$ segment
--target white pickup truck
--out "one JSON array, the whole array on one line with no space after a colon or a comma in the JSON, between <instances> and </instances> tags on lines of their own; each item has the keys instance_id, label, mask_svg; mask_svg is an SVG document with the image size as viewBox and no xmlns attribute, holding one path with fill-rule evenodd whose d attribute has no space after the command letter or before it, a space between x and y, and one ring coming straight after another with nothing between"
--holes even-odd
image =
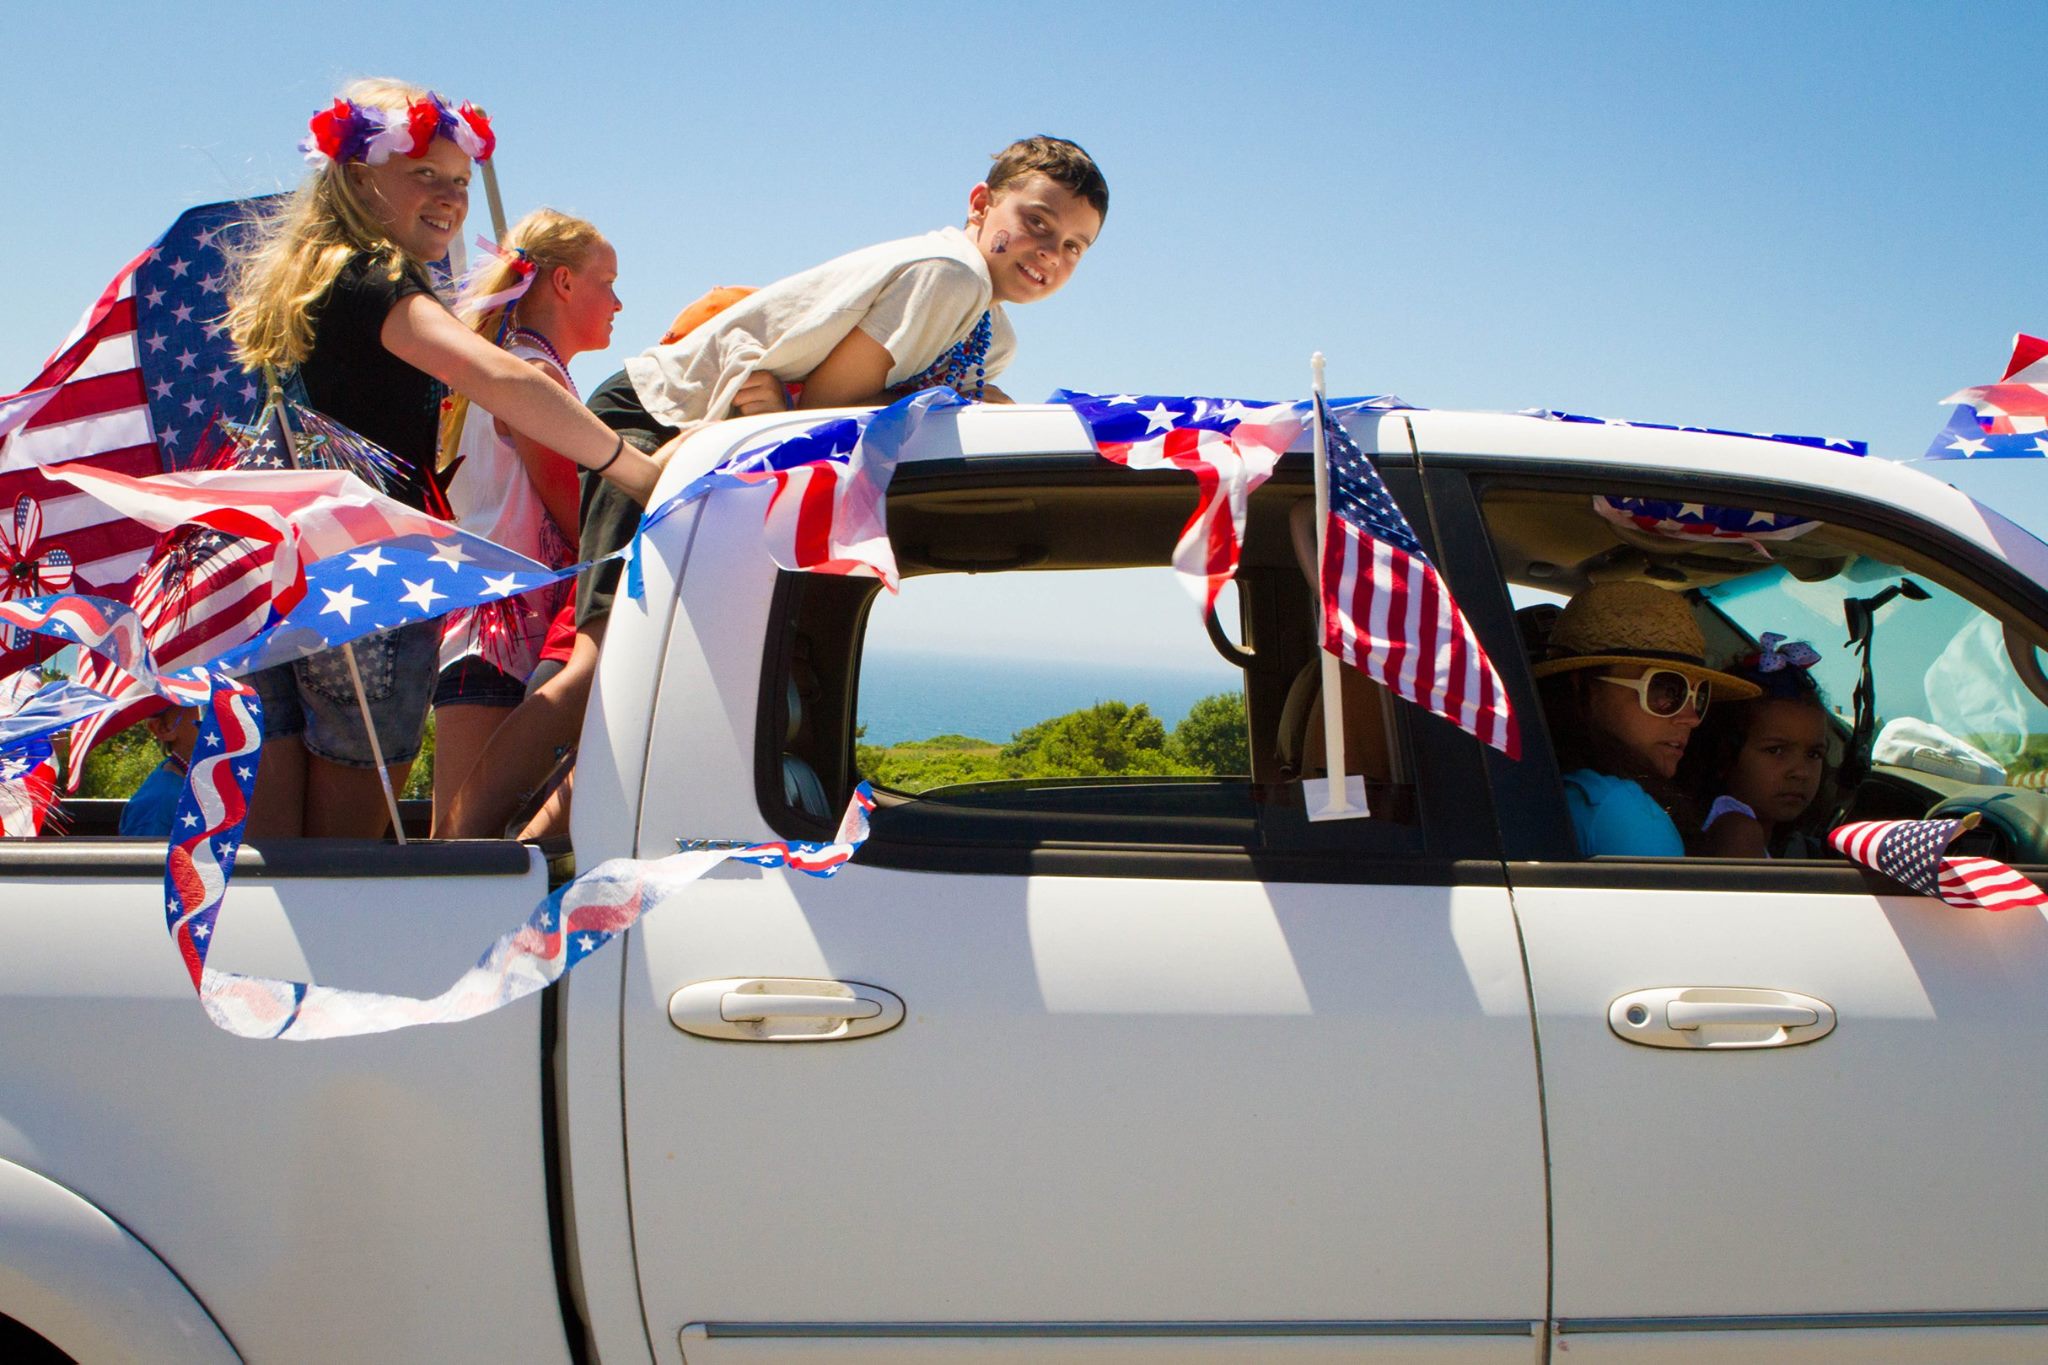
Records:
<instances>
[{"instance_id":1,"label":"white pickup truck","mask_svg":"<svg viewBox=\"0 0 2048 1365\"><path fill-rule=\"evenodd\" d=\"M1963 782L1935 745L1844 764L1833 807L1856 818L1979 809L1976 847L2023 866L2048 859L2039 771L2048 765L2048 546L1924 473L1876 460L1729 436L1411 410L1350 418L1489 647L1524 721L1519 763L1370 686L1345 706L1370 782L1370 819L1307 821L1300 778L1315 769L1313 601L1289 532L1312 478L1304 448L1254 496L1233 612L1208 627L1215 690L1241 694L1248 773L998 777L880 791L869 843L835 881L727 864L546 992L471 1023L316 1044L242 1041L209 1024L162 929L160 844L100 836L87 809L64 837L0 843L0 1347L84 1361L1365 1361L2040 1360L2048 1356L2048 924L2040 913L1957 911L1837 861L1579 860L1526 662L1547 595L1634 577L1687 593L1719 659L1772 630L1814 642L1821 682L1846 714L1860 658L1841 644L1845 614L1871 617L1872 721L1912 719L1995 757L2006 782ZM1080 637L1141 633L1125 585L1156 578L1195 499L1192 480L1100 460L1071 409L1025 406L933 414L902 456L887 508L905 585L777 571L761 548L762 490L718 491L649 535L645 601L618 603L580 751L573 859L669 854L678 838L828 838L890 706L917 711L965 660L993 703ZM221 918L213 966L423 996L442 988L545 893L548 851L515 843L300 842L245 850ZM1598 514L1601 496L1756 509L1814 523L1770 545L1684 542ZM924 603L948 601L982 622L940 663L895 648ZM664 489L779 424L787 415L714 427L685 450ZM1078 609L1049 629L1013 604L1055 577ZM764 1017L731 1006L748 993L786 997Z\"/></svg>"}]
</instances>

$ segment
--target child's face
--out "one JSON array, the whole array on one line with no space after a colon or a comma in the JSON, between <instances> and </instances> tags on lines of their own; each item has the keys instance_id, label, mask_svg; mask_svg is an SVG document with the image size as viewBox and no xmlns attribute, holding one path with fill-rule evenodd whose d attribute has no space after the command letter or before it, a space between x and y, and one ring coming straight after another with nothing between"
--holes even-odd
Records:
<instances>
[{"instance_id":1,"label":"child's face","mask_svg":"<svg viewBox=\"0 0 2048 1365\"><path fill-rule=\"evenodd\" d=\"M561 313L565 335L560 341L578 352L602 350L609 346L615 317L623 306L614 289L618 274L617 254L609 243L601 239L592 245L580 267L569 268Z\"/></svg>"},{"instance_id":2,"label":"child's face","mask_svg":"<svg viewBox=\"0 0 2048 1365\"><path fill-rule=\"evenodd\" d=\"M396 154L378 166L355 162L346 168L363 201L394 242L411 257L422 262L437 261L446 255L466 216L471 168L469 158L451 139L436 136L425 155L416 159Z\"/></svg>"},{"instance_id":3,"label":"child's face","mask_svg":"<svg viewBox=\"0 0 2048 1365\"><path fill-rule=\"evenodd\" d=\"M992 196L986 185L977 185L970 194L969 235L974 237L990 273L995 301L1026 304L1049 296L1064 285L1101 229L1102 217L1087 201L1041 173L1032 173Z\"/></svg>"},{"instance_id":4,"label":"child's face","mask_svg":"<svg viewBox=\"0 0 2048 1365\"><path fill-rule=\"evenodd\" d=\"M1746 741L1737 755L1726 784L1728 793L1749 805L1762 820L1783 824L1793 821L1811 804L1819 789L1826 757L1825 720L1819 708L1789 701L1773 700L1755 703Z\"/></svg>"},{"instance_id":5,"label":"child's face","mask_svg":"<svg viewBox=\"0 0 2048 1365\"><path fill-rule=\"evenodd\" d=\"M1605 685L1591 685L1586 689L1588 722L1616 740L1642 771L1667 779L1674 777L1693 731L1700 724L1701 716L1690 700L1675 716L1659 717L1644 709L1634 689ZM1611 677L1634 679L1649 673L1652 667L1628 665L1601 670Z\"/></svg>"}]
</instances>

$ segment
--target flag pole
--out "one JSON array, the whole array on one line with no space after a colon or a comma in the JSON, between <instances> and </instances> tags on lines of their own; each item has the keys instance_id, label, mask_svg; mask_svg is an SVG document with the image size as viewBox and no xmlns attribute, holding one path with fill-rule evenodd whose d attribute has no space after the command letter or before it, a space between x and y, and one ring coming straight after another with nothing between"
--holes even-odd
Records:
<instances>
[{"instance_id":1,"label":"flag pole","mask_svg":"<svg viewBox=\"0 0 2048 1365\"><path fill-rule=\"evenodd\" d=\"M396 840L401 847L407 844L396 796L370 711L352 643L347 641L342 648ZM279 425L285 439L285 454L292 468L298 468L296 437L289 419L288 411L274 368L266 366L264 371L269 390L266 411L275 408Z\"/></svg>"},{"instance_id":2,"label":"flag pole","mask_svg":"<svg viewBox=\"0 0 2048 1365\"><path fill-rule=\"evenodd\" d=\"M1312 390L1317 403L1318 417L1313 423L1313 444L1317 580L1317 642L1320 664L1325 746L1325 803L1312 819L1339 818L1355 812L1349 797L1345 747L1341 661L1325 647L1329 595L1320 581L1326 554L1330 500L1327 441L1320 414L1325 395L1325 357L1319 350L1311 356Z\"/></svg>"},{"instance_id":3,"label":"flag pole","mask_svg":"<svg viewBox=\"0 0 2048 1365\"><path fill-rule=\"evenodd\" d=\"M495 155L480 163L481 177L485 191L487 204L494 231L493 237L502 247L507 233L507 222L496 169L496 159ZM478 113L488 118L488 112L479 108Z\"/></svg>"}]
</instances>

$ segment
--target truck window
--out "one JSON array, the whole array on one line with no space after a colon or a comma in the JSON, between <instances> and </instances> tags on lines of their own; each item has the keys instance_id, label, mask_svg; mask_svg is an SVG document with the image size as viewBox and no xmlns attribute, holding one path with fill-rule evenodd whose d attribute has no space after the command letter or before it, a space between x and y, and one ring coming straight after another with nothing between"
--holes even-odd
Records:
<instances>
[{"instance_id":1,"label":"truck window","mask_svg":"<svg viewBox=\"0 0 2048 1365\"><path fill-rule=\"evenodd\" d=\"M2048 681L2041 677L2034 628L1968 572L1967 558L1906 545L1846 514L1841 520L1790 514L1731 496L1725 503L1689 488L1684 503L1630 488L1598 493L1496 488L1482 498L1484 514L1532 663L1544 659L1558 593L1567 598L1590 583L1620 580L1653 584L1684 598L1707 641L1708 665L1725 668L1759 660L1767 632L1811 649L1777 665L1804 674L1819 697L1824 765L1811 805L1778 824L1774 857L1832 861L1825 833L1845 820L1947 816L1978 810L1984 821L1955 847L2016 862L2041 862L2048 849ZM1758 706L1719 701L1691 736L1677 778L1653 791L1696 853L1698 826L1730 782L1725 770ZM1759 537L1706 537L1684 529L1688 511L1738 507ZM1569 749L1565 736L1551 734L1552 748Z\"/></svg>"},{"instance_id":2,"label":"truck window","mask_svg":"<svg viewBox=\"0 0 2048 1365\"><path fill-rule=\"evenodd\" d=\"M1188 480L1087 466L1059 482L965 487L900 471L889 501L890 535L905 577L896 597L872 581L784 574L762 700L759 790L771 819L779 805L792 833L818 829L862 778L877 788L876 839L1040 851L1049 845L1417 856L1426 853L1411 707L1349 669L1343 694L1348 772L1366 776L1370 819L1310 821L1302 779L1325 775L1314 591L1295 550L1297 509L1313 497L1304 461L1255 493L1238 574L1209 623L1169 567L1174 544L1194 505ZM1474 758L1442 769L1441 782L1482 781ZM1487 822L1471 821L1460 837L1483 835Z\"/></svg>"}]
</instances>

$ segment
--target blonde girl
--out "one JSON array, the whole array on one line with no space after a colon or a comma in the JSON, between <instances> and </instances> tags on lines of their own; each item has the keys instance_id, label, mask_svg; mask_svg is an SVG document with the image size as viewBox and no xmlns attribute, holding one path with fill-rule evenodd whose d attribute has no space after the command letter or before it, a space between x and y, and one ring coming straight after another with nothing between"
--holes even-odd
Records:
<instances>
[{"instance_id":1,"label":"blonde girl","mask_svg":"<svg viewBox=\"0 0 2048 1365\"><path fill-rule=\"evenodd\" d=\"M244 366L290 373L311 405L383 446L404 462L404 474L387 491L414 506L437 507L436 428L445 388L478 402L503 422L644 501L658 476L659 462L628 446L550 377L463 326L434 295L424 265L444 256L466 217L472 162L489 158L496 142L484 115L467 105L456 109L422 87L381 79L356 82L314 117L302 148L314 170L279 213L262 224L233 262L228 328ZM343 654L333 651L250 675L266 709L263 762L247 834L251 838L305 835L375 837L387 826L378 775ZM416 755L437 670L439 624L425 622L359 640L354 649L382 751L394 783L402 781Z\"/></svg>"},{"instance_id":2,"label":"blonde girl","mask_svg":"<svg viewBox=\"0 0 2048 1365\"><path fill-rule=\"evenodd\" d=\"M613 247L586 221L543 207L514 224L500 247L478 240L489 254L466 281L455 311L476 332L576 395L566 364L577 355L607 346L620 304L614 289L618 261ZM556 568L574 563L579 519L577 469L573 464L459 397L443 420L441 444L451 506L459 525ZM436 737L434 780L435 831L445 832L449 802L493 733L523 698L550 621L569 598L569 583L525 594L493 616L465 610L444 618L439 677L433 700Z\"/></svg>"}]
</instances>

